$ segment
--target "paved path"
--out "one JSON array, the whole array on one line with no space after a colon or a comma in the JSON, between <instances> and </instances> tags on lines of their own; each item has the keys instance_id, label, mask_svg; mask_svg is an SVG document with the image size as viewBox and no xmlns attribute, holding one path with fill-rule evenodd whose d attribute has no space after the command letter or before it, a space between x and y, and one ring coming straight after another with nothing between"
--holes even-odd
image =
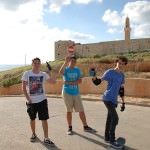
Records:
<instances>
[{"instance_id":1,"label":"paved path","mask_svg":"<svg viewBox=\"0 0 150 150\"><path fill-rule=\"evenodd\" d=\"M65 109L64 104L62 99L58 98L48 98L50 119L49 120L49 134L51 139L55 142L56 146L55 148L49 148L43 144L43 132L41 126L41 122L37 120L37 133L39 138L37 142L33 143L30 143L29 139L31 135L29 124L29 120L27 114L26 115L25 98L23 97L0 97L0 150L45 150L49 149L56 150L107 150L109 147L103 140L106 112L106 110L103 103L98 101L90 102L92 101L83 101L86 113L88 124L97 130L97 133L93 134L84 132L82 128L82 125L77 113L73 113L73 127L75 134L69 137L66 133L67 129L67 125L65 115ZM132 105L126 105L126 112L120 112L118 107L118 112L120 117L119 124L117 128L117 136L122 136L126 138L126 150L150 150L150 107L143 107Z\"/></svg>"}]
</instances>

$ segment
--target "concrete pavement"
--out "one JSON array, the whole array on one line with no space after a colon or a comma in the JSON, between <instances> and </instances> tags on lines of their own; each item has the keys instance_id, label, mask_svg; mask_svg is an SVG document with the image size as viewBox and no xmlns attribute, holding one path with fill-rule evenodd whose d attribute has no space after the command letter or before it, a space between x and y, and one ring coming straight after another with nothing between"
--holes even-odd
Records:
<instances>
[{"instance_id":1,"label":"concrete pavement","mask_svg":"<svg viewBox=\"0 0 150 150\"><path fill-rule=\"evenodd\" d=\"M74 135L70 136L66 134L67 128L67 124L65 116L65 107L62 98L48 98L48 102L50 119L48 120L49 126L49 135L51 139L55 142L56 146L55 148L49 148L43 144L43 133L42 129L41 122L37 120L37 127L36 127L38 138L37 142L31 143L29 139L31 134L29 123L29 119L26 112L25 99L24 97L0 97L0 150L45 150L49 149L56 150L105 150L109 149L109 145L105 143L103 139L104 131L106 116L106 109L103 103L99 101L83 101L84 106L87 118L87 121L89 125L97 130L97 133L94 134L85 132L83 130L82 124L79 118L77 113L73 113L73 129L75 133ZM149 107L144 107L133 105L127 105L125 112L120 112L118 106L118 111L120 119L117 128L116 137L122 136L126 138L126 150L149 150L150 144L149 140L150 138L150 116L149 118L150 111Z\"/></svg>"}]
</instances>

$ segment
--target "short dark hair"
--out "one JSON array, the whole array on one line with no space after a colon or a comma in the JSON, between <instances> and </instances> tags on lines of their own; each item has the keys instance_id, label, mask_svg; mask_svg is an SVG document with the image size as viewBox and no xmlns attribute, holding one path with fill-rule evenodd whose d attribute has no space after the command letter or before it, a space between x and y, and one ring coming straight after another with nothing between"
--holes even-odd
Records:
<instances>
[{"instance_id":1,"label":"short dark hair","mask_svg":"<svg viewBox=\"0 0 150 150\"><path fill-rule=\"evenodd\" d=\"M32 59L32 64L35 60L39 60L37 61L41 62L40 58L36 57Z\"/></svg>"},{"instance_id":2,"label":"short dark hair","mask_svg":"<svg viewBox=\"0 0 150 150\"><path fill-rule=\"evenodd\" d=\"M118 62L120 60L125 63L125 66L128 62L128 59L124 56L117 56L116 62Z\"/></svg>"},{"instance_id":3,"label":"short dark hair","mask_svg":"<svg viewBox=\"0 0 150 150\"><path fill-rule=\"evenodd\" d=\"M77 59L77 56L74 54L73 53L70 57L70 58Z\"/></svg>"}]
</instances>

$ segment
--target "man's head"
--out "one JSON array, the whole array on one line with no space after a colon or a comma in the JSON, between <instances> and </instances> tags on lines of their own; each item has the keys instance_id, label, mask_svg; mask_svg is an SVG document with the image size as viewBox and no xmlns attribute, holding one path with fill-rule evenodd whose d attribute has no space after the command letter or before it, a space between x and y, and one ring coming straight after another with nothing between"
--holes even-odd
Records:
<instances>
[{"instance_id":1,"label":"man's head","mask_svg":"<svg viewBox=\"0 0 150 150\"><path fill-rule=\"evenodd\" d=\"M40 58L36 57L37 58L33 58L32 61L32 65L33 69L39 69L41 64L41 62Z\"/></svg>"},{"instance_id":2,"label":"man's head","mask_svg":"<svg viewBox=\"0 0 150 150\"><path fill-rule=\"evenodd\" d=\"M123 65L127 65L128 61L128 59L124 56L117 56L116 62L118 63L122 63Z\"/></svg>"},{"instance_id":3,"label":"man's head","mask_svg":"<svg viewBox=\"0 0 150 150\"><path fill-rule=\"evenodd\" d=\"M69 67L73 68L76 64L77 60L77 58L75 54L72 54L70 57Z\"/></svg>"},{"instance_id":4,"label":"man's head","mask_svg":"<svg viewBox=\"0 0 150 150\"><path fill-rule=\"evenodd\" d=\"M117 56L116 62L117 64L117 68L122 70L123 69L126 64L127 66L128 60L126 57L122 56Z\"/></svg>"}]
</instances>

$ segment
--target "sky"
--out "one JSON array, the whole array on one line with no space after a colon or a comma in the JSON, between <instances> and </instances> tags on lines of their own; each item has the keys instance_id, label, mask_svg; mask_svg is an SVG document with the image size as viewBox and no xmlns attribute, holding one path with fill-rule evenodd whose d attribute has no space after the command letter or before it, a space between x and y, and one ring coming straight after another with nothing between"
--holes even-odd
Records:
<instances>
[{"instance_id":1,"label":"sky","mask_svg":"<svg viewBox=\"0 0 150 150\"><path fill-rule=\"evenodd\" d=\"M31 64L32 58L37 57L41 58L42 63L45 63L45 61L54 61L54 42L60 40L72 40L78 43L94 43L107 41L122 40L124 39L124 27L125 19L127 16L130 18L131 32L131 39L146 38L150 38L150 0L83 0L0 0L0 44L0 64Z\"/></svg>"}]
</instances>

